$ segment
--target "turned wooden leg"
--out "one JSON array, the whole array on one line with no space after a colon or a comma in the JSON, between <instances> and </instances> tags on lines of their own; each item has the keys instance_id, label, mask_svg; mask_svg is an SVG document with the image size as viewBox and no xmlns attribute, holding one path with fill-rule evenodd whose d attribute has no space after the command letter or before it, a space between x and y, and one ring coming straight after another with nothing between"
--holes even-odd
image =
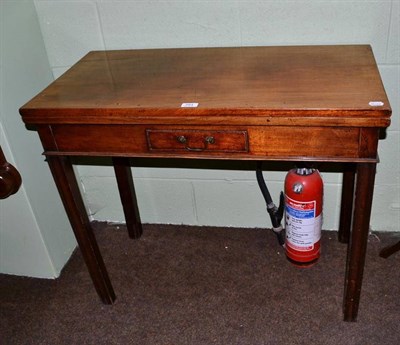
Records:
<instances>
[{"instance_id":1,"label":"turned wooden leg","mask_svg":"<svg viewBox=\"0 0 400 345\"><path fill-rule=\"evenodd\" d=\"M354 164L349 163L344 165L341 202L340 220L338 236L339 242L344 243L349 243L351 223L353 210L354 190L355 172L355 168Z\"/></svg>"},{"instance_id":2,"label":"turned wooden leg","mask_svg":"<svg viewBox=\"0 0 400 345\"><path fill-rule=\"evenodd\" d=\"M369 228L372 202L376 167L376 163L357 163L356 188L354 210L352 230L348 249L346 273L344 299L344 321L356 321L360 297L367 244Z\"/></svg>"},{"instance_id":3,"label":"turned wooden leg","mask_svg":"<svg viewBox=\"0 0 400 345\"><path fill-rule=\"evenodd\" d=\"M120 157L113 157L113 163L120 196L122 204L126 222L126 224L130 238L139 238L142 234L142 228L135 190L132 176L131 169L128 158Z\"/></svg>"},{"instance_id":4,"label":"turned wooden leg","mask_svg":"<svg viewBox=\"0 0 400 345\"><path fill-rule=\"evenodd\" d=\"M64 157L49 156L47 159L67 214L85 262L87 266L97 292L104 304L112 304L115 299L115 295L107 272L88 218L86 211L69 157Z\"/></svg>"}]
</instances>

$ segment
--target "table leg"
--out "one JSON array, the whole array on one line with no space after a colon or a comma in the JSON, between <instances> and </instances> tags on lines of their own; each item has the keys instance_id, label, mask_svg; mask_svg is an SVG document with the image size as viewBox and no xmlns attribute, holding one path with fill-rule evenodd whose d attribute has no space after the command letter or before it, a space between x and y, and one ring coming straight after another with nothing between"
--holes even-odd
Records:
<instances>
[{"instance_id":1,"label":"table leg","mask_svg":"<svg viewBox=\"0 0 400 345\"><path fill-rule=\"evenodd\" d=\"M380 251L379 256L383 258L387 258L393 254L399 251L400 251L400 241L399 241L395 244L391 245L384 248Z\"/></svg>"},{"instance_id":2,"label":"table leg","mask_svg":"<svg viewBox=\"0 0 400 345\"><path fill-rule=\"evenodd\" d=\"M131 238L139 238L142 234L142 227L137 201L133 180L131 171L131 167L129 163L129 158L121 157L113 157L112 159L122 205L124 213L129 236Z\"/></svg>"},{"instance_id":3,"label":"table leg","mask_svg":"<svg viewBox=\"0 0 400 345\"><path fill-rule=\"evenodd\" d=\"M89 221L87 214L69 157L61 156L63 157L49 156L47 159L67 214L69 218L74 233L98 295L105 304L112 304L115 299L115 295L105 266Z\"/></svg>"},{"instance_id":4,"label":"table leg","mask_svg":"<svg viewBox=\"0 0 400 345\"><path fill-rule=\"evenodd\" d=\"M369 229L376 167L376 163L357 163L355 203L354 208L353 222L347 258L347 260L344 300L344 321L356 321L360 297L365 259Z\"/></svg>"},{"instance_id":5,"label":"table leg","mask_svg":"<svg viewBox=\"0 0 400 345\"><path fill-rule=\"evenodd\" d=\"M344 165L341 202L340 220L338 236L339 242L344 243L348 243L350 235L351 222L353 210L354 190L355 173L355 169L354 164L349 163Z\"/></svg>"}]
</instances>

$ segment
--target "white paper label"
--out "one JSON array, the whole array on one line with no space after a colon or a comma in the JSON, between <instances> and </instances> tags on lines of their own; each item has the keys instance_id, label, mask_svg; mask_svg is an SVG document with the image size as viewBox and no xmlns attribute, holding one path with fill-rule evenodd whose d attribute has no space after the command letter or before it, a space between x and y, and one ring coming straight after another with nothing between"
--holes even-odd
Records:
<instances>
[{"instance_id":1,"label":"white paper label","mask_svg":"<svg viewBox=\"0 0 400 345\"><path fill-rule=\"evenodd\" d=\"M377 106L383 106L384 104L383 102L379 101L372 101L368 103L370 104L368 105L376 107Z\"/></svg>"},{"instance_id":2,"label":"white paper label","mask_svg":"<svg viewBox=\"0 0 400 345\"><path fill-rule=\"evenodd\" d=\"M183 108L195 108L200 104L198 103L182 103L181 106Z\"/></svg>"},{"instance_id":3,"label":"white paper label","mask_svg":"<svg viewBox=\"0 0 400 345\"><path fill-rule=\"evenodd\" d=\"M293 200L286 196L286 227L287 245L298 251L308 251L314 249L314 244L320 240L321 228L321 223L322 219L321 214L316 217L316 201L304 202L298 202Z\"/></svg>"}]
</instances>

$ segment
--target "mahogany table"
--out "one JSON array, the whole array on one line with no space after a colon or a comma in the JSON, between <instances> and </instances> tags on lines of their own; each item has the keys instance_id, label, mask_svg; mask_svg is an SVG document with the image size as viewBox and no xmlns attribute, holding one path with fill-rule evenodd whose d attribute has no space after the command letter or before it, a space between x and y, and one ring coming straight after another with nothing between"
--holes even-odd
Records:
<instances>
[{"instance_id":1,"label":"mahogany table","mask_svg":"<svg viewBox=\"0 0 400 345\"><path fill-rule=\"evenodd\" d=\"M64 74L20 109L24 122L37 128L50 167L80 248L97 292L104 303L111 304L116 298L88 218L70 160L70 156L106 156L112 158L128 230L131 238L141 237L142 229L131 172L129 158L134 157L277 161L303 161L340 163L344 168L339 236L340 242L349 242L344 297L344 321L355 321L357 317L368 235L380 130L389 126L391 111L370 45L349 45L345 46L242 47L236 48L211 48L96 51L90 52Z\"/></svg>"}]
</instances>

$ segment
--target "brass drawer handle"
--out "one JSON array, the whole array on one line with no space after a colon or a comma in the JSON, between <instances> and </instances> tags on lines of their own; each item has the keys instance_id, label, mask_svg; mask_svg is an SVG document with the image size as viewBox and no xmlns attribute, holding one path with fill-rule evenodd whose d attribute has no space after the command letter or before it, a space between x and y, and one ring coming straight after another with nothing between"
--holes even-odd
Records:
<instances>
[{"instance_id":1,"label":"brass drawer handle","mask_svg":"<svg viewBox=\"0 0 400 345\"><path fill-rule=\"evenodd\" d=\"M214 144L215 142L215 138L213 136L209 136L205 138L205 142L208 144Z\"/></svg>"},{"instance_id":2,"label":"brass drawer handle","mask_svg":"<svg viewBox=\"0 0 400 345\"><path fill-rule=\"evenodd\" d=\"M177 137L177 141L181 143L186 143L187 141L186 137L182 135L181 135Z\"/></svg>"},{"instance_id":3,"label":"brass drawer handle","mask_svg":"<svg viewBox=\"0 0 400 345\"><path fill-rule=\"evenodd\" d=\"M214 144L215 142L215 138L212 136L208 136L204 138L204 147L201 148L191 147L188 145L188 139L183 135L179 135L181 136L177 136L176 138L179 143L185 144L185 148L187 151L191 151L200 152L206 150L207 150L209 144Z\"/></svg>"}]
</instances>

